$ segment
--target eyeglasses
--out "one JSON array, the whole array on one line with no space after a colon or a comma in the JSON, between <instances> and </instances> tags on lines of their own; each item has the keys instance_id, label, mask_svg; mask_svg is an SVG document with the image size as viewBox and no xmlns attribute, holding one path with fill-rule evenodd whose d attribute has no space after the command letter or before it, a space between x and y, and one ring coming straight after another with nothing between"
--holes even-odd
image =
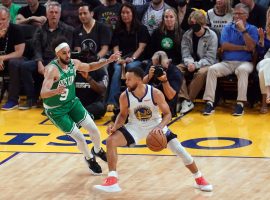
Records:
<instances>
[{"instance_id":1,"label":"eyeglasses","mask_svg":"<svg viewBox=\"0 0 270 200\"><path fill-rule=\"evenodd\" d=\"M246 15L246 13L233 13L233 16L237 16Z\"/></svg>"}]
</instances>

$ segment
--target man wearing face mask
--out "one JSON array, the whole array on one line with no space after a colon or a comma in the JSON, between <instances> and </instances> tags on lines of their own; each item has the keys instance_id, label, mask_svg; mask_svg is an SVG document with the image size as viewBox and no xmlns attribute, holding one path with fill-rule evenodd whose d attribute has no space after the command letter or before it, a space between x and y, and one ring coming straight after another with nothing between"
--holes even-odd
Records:
<instances>
[{"instance_id":1,"label":"man wearing face mask","mask_svg":"<svg viewBox=\"0 0 270 200\"><path fill-rule=\"evenodd\" d=\"M193 102L205 84L207 72L208 67L212 65L216 62L216 58L218 42L217 36L215 32L209 29L206 25L206 16L200 11L193 11L190 15L188 21L190 28L183 36L181 47L182 56L184 64L177 65L184 74L186 78L190 78L192 79L188 87L187 86L185 79L183 81L179 96L179 97L183 99L180 113L184 114L188 112L194 108Z\"/></svg>"},{"instance_id":2,"label":"man wearing face mask","mask_svg":"<svg viewBox=\"0 0 270 200\"><path fill-rule=\"evenodd\" d=\"M244 4L240 3L235 6L233 13L233 23L230 23L224 26L221 33L221 38L220 40L222 53L222 62L216 64L211 66L208 70L205 91L203 98L206 102L205 108L203 112L204 115L211 115L214 111L213 103L215 98L215 93L217 81L217 78L220 77L226 76L230 74L235 73L238 79L238 88L237 102L233 114L235 116L240 116L244 114L244 103L247 99L248 76L253 70L252 55L258 41L258 32L256 27L252 25L247 23L247 21L249 14L249 8Z\"/></svg>"},{"instance_id":3,"label":"man wearing face mask","mask_svg":"<svg viewBox=\"0 0 270 200\"><path fill-rule=\"evenodd\" d=\"M143 79L143 83L147 84L152 85L162 91L165 97L167 103L168 103L173 117L176 116L176 109L178 94L181 86L182 80L182 75L179 69L173 64L172 64L168 58L167 54L163 51L156 51L152 57L152 65L151 65L145 70L146 74Z\"/></svg>"}]
</instances>

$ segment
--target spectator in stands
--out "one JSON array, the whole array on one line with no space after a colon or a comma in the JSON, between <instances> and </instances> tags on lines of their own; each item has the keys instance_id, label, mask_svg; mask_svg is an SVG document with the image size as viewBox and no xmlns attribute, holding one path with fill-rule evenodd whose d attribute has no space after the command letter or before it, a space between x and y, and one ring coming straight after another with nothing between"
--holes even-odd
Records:
<instances>
[{"instance_id":1,"label":"spectator in stands","mask_svg":"<svg viewBox=\"0 0 270 200\"><path fill-rule=\"evenodd\" d=\"M199 10L191 12L189 19L190 29L185 32L183 36L181 48L182 52L182 56L184 64L178 66L184 74L186 78L190 78L192 79L187 89L185 77L183 81L179 96L184 99L182 102L182 107L180 113L186 113L194 108L193 102L205 84L207 73L208 67L216 63L216 59L218 42L217 36L215 32L210 29L206 25L206 16Z\"/></svg>"},{"instance_id":2,"label":"spectator in stands","mask_svg":"<svg viewBox=\"0 0 270 200\"><path fill-rule=\"evenodd\" d=\"M5 6L0 6L0 53L1 51L0 58L0 71L7 70L10 78L9 82L8 95L8 100L2 107L3 110L9 110L14 109L18 107L18 101L20 85L20 79L19 75L20 65L23 59L22 55L24 51L25 45L23 33L18 25L10 23L10 16L8 8L4 7Z\"/></svg>"},{"instance_id":3,"label":"spectator in stands","mask_svg":"<svg viewBox=\"0 0 270 200\"><path fill-rule=\"evenodd\" d=\"M143 83L152 85L162 91L169 106L173 117L177 116L176 112L176 108L178 96L182 81L182 74L178 68L173 64L170 61L170 60L167 55L164 51L159 51L154 53L152 57L152 62L150 66L145 70L146 74L143 79Z\"/></svg>"},{"instance_id":4,"label":"spectator in stands","mask_svg":"<svg viewBox=\"0 0 270 200\"><path fill-rule=\"evenodd\" d=\"M44 66L48 64L55 56L55 52L54 51L51 47L51 43L53 39L59 37L59 36L63 36L68 40L70 47L73 42L73 27L70 26L60 21L61 11L61 5L57 2L51 1L53 2L48 3L47 7L46 8L47 17L47 21L42 27L37 30L34 36L35 56L35 60L38 61L38 70L42 75L44 72Z\"/></svg>"},{"instance_id":5,"label":"spectator in stands","mask_svg":"<svg viewBox=\"0 0 270 200\"><path fill-rule=\"evenodd\" d=\"M65 1L65 2L61 4L62 9L61 10L61 21L75 28L78 26L79 26L80 23L78 11L79 7L83 4L83 1L81 0L71 0L69 1Z\"/></svg>"},{"instance_id":6,"label":"spectator in stands","mask_svg":"<svg viewBox=\"0 0 270 200\"><path fill-rule=\"evenodd\" d=\"M172 59L172 63L177 65L178 64L182 61L181 56L181 49L182 31L180 27L179 26L178 20L176 12L173 8L170 8L166 9L163 16L162 21L158 29L154 30L154 31L151 37L151 41L150 45L151 55L152 55L156 52L161 50L166 52L167 56L171 59Z\"/></svg>"},{"instance_id":7,"label":"spectator in stands","mask_svg":"<svg viewBox=\"0 0 270 200\"><path fill-rule=\"evenodd\" d=\"M123 56L120 60L113 65L114 69L111 82L108 99L107 98L108 107L108 111L112 111L113 107L117 105L118 103L115 98L120 93L121 81L121 74L126 74L122 70L131 68L141 66L141 62L143 58L143 53L146 46L149 41L149 35L146 27L139 22L137 18L135 9L130 3L125 3L121 5L119 20L116 30L114 31L112 43L113 49L114 52L121 51Z\"/></svg>"},{"instance_id":8,"label":"spectator in stands","mask_svg":"<svg viewBox=\"0 0 270 200\"><path fill-rule=\"evenodd\" d=\"M91 113L94 117L94 119L98 119L102 118L105 114L106 113L106 109L105 96L108 84L108 75L107 71L103 68L101 68L101 69L87 73L88 72L78 72L79 76L77 75L75 79L76 91L76 95L80 100L83 105L89 113Z\"/></svg>"},{"instance_id":9,"label":"spectator in stands","mask_svg":"<svg viewBox=\"0 0 270 200\"><path fill-rule=\"evenodd\" d=\"M12 23L16 23L16 19L18 12L21 7L21 6L17 4L12 2L12 0L2 0L2 5L8 8L9 9L10 17L10 22Z\"/></svg>"},{"instance_id":10,"label":"spectator in stands","mask_svg":"<svg viewBox=\"0 0 270 200\"><path fill-rule=\"evenodd\" d=\"M177 12L179 24L180 24L182 29L185 31L189 29L188 19L190 15L194 10L194 9L189 6L189 0L176 0L177 6Z\"/></svg>"},{"instance_id":11,"label":"spectator in stands","mask_svg":"<svg viewBox=\"0 0 270 200\"><path fill-rule=\"evenodd\" d=\"M260 87L262 95L262 98L260 112L263 114L268 112L268 108L267 104L269 104L270 102L270 85L269 81L270 69L270 10L269 8L267 12L266 25L266 31L263 30L265 29L260 28L258 29L259 37L259 41L257 45L257 51L260 62L257 65L257 69L259 73Z\"/></svg>"},{"instance_id":12,"label":"spectator in stands","mask_svg":"<svg viewBox=\"0 0 270 200\"><path fill-rule=\"evenodd\" d=\"M46 9L47 21L43 26L38 28L34 34L33 39L33 45L35 49L34 56L33 60L23 62L22 67L24 75L23 82L25 88L27 99L26 104L20 105L18 109L26 110L31 108L35 106L37 102L39 95L42 81L43 77L41 75L38 77L33 77L33 74L36 75L36 71L43 75L44 73L45 66L55 57L55 53L51 46L53 39L62 36L66 37L70 44L72 44L73 38L73 27L67 25L60 21L59 21L61 14L61 5L57 2L52 1L47 3ZM35 79L36 83L33 83L33 79ZM36 86L39 89L35 89Z\"/></svg>"},{"instance_id":13,"label":"spectator in stands","mask_svg":"<svg viewBox=\"0 0 270 200\"><path fill-rule=\"evenodd\" d=\"M215 4L214 8L211 9L207 11L207 25L211 28L217 33L219 39L221 31L224 26L229 23L232 22L233 19L231 3L231 0L216 0L216 4Z\"/></svg>"},{"instance_id":14,"label":"spectator in stands","mask_svg":"<svg viewBox=\"0 0 270 200\"><path fill-rule=\"evenodd\" d=\"M98 21L102 23L104 23L110 26L112 30L114 30L119 19L119 13L121 5L120 3L119 3L115 0L105 0L105 4L103 5L97 6L94 10L94 18Z\"/></svg>"},{"instance_id":15,"label":"spectator in stands","mask_svg":"<svg viewBox=\"0 0 270 200\"><path fill-rule=\"evenodd\" d=\"M92 55L94 60L86 60L83 62L92 62L97 60L100 58L105 57L108 52L109 48L109 46L111 43L112 34L110 28L94 19L93 16L94 15L93 10L91 6L87 4L83 4L78 8L79 17L81 24L74 32L74 50L78 52L90 52Z\"/></svg>"},{"instance_id":16,"label":"spectator in stands","mask_svg":"<svg viewBox=\"0 0 270 200\"><path fill-rule=\"evenodd\" d=\"M216 64L211 66L208 70L205 91L203 98L207 102L205 108L203 112L204 115L209 115L214 112L214 108L213 103L214 103L216 86L218 77L226 76L230 74L235 73L238 79L238 90L237 103L234 110L233 115L235 116L239 116L244 114L244 103L247 99L248 76L253 70L252 55L257 43L258 39L258 32L256 27L246 22L249 15L249 8L244 4L240 3L235 6L233 13L233 23L226 24L221 33L221 48L223 52L222 58L222 62Z\"/></svg>"},{"instance_id":17,"label":"spectator in stands","mask_svg":"<svg viewBox=\"0 0 270 200\"><path fill-rule=\"evenodd\" d=\"M18 14L16 19L16 23L19 24L28 24L41 27L46 21L46 8L38 2L40 1L38 0L26 0L26 2L28 5L23 7L19 9Z\"/></svg>"},{"instance_id":18,"label":"spectator in stands","mask_svg":"<svg viewBox=\"0 0 270 200\"><path fill-rule=\"evenodd\" d=\"M266 8L262 7L262 6L255 3L255 0L241 0L239 1L249 7L250 12L249 10L249 16L247 20L248 23L257 27L258 28L265 28L266 20Z\"/></svg>"},{"instance_id":19,"label":"spectator in stands","mask_svg":"<svg viewBox=\"0 0 270 200\"><path fill-rule=\"evenodd\" d=\"M139 19L147 28L150 35L152 35L153 31L158 28L162 20L163 12L167 9L171 7L165 3L164 4L164 0L152 0L152 1L141 6L137 6L136 8L138 15Z\"/></svg>"}]
</instances>

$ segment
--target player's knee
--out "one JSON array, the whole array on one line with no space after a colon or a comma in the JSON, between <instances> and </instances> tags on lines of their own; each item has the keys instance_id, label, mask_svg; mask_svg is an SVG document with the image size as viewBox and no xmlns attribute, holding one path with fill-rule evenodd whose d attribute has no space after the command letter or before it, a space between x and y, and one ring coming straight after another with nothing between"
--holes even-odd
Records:
<instances>
[{"instance_id":1,"label":"player's knee","mask_svg":"<svg viewBox=\"0 0 270 200\"><path fill-rule=\"evenodd\" d=\"M111 135L107 138L106 143L107 148L112 147L113 147L117 146L115 138L113 135Z\"/></svg>"}]
</instances>

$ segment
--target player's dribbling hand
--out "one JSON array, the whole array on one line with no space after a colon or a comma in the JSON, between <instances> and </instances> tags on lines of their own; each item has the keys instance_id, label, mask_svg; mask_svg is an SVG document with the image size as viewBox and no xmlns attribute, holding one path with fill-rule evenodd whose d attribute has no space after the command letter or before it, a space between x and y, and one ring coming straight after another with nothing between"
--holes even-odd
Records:
<instances>
[{"instance_id":1,"label":"player's dribbling hand","mask_svg":"<svg viewBox=\"0 0 270 200\"><path fill-rule=\"evenodd\" d=\"M154 128L150 133L155 133L155 134L159 133L163 133L162 128L161 128L158 126Z\"/></svg>"}]
</instances>

